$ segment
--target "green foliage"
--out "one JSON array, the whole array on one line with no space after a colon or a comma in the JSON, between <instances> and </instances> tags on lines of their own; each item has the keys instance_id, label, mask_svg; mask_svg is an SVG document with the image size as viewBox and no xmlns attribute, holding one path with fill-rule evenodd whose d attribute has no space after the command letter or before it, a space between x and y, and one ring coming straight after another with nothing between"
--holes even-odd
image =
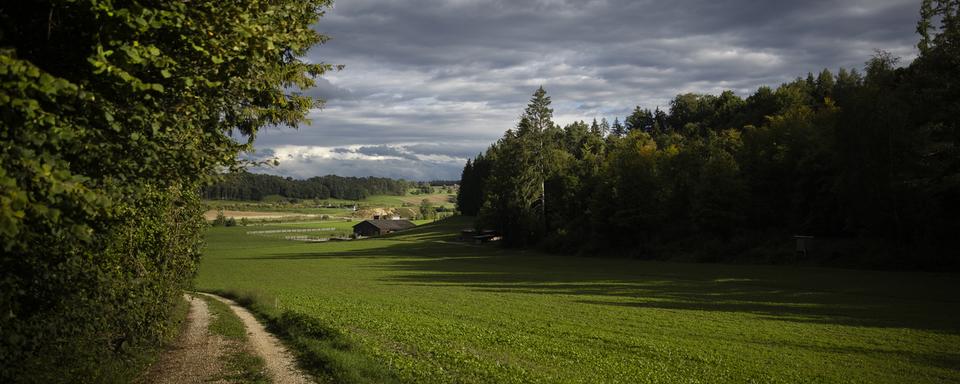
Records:
<instances>
[{"instance_id":1,"label":"green foliage","mask_svg":"<svg viewBox=\"0 0 960 384\"><path fill-rule=\"evenodd\" d=\"M671 100L669 113L636 107L621 127L617 118L605 139L600 123L573 122L561 130L550 126L540 127L534 121L550 121L549 99L541 86L534 95L515 131L509 129L499 141L464 169L460 202L467 214L479 205L479 224L501 230L508 245L536 245L567 252L624 249L637 256L672 258L672 244L703 240L737 251L705 260L730 260L751 247L740 242L751 237L759 248L768 240L757 235L782 236L790 233L876 244L882 252L872 254L864 266L935 268L960 265L952 240L960 210L960 89L956 74L960 72L960 5L954 0L923 1L919 25L921 55L908 66L900 67L896 58L882 51L866 63L864 75L841 68L836 75L826 69L774 88L762 87L744 100L729 90L717 95L682 93ZM825 262L847 265L862 256L851 250L815 255ZM481 160L490 172L476 172Z\"/></svg>"},{"instance_id":2,"label":"green foliage","mask_svg":"<svg viewBox=\"0 0 960 384\"><path fill-rule=\"evenodd\" d=\"M222 208L217 209L217 215L215 219L213 220L211 224L215 226L225 226L227 221L227 219Z\"/></svg>"},{"instance_id":3,"label":"green foliage","mask_svg":"<svg viewBox=\"0 0 960 384\"><path fill-rule=\"evenodd\" d=\"M335 367L345 377L363 377L370 381L387 381L391 376L404 383L673 383L692 382L729 383L810 383L814 382L937 383L960 381L958 305L951 305L959 277L955 274L656 262L604 257L587 258L464 244L451 241L472 222L464 218L453 218L381 239L307 245L246 234L246 228L211 228L197 283L199 289L256 293L252 308L273 319L284 317L283 329L297 336L294 347L312 367Z\"/></svg>"},{"instance_id":4,"label":"green foliage","mask_svg":"<svg viewBox=\"0 0 960 384\"><path fill-rule=\"evenodd\" d=\"M437 214L437 208L433 206L429 199L423 199L419 207L420 218L425 219L435 219Z\"/></svg>"},{"instance_id":5,"label":"green foliage","mask_svg":"<svg viewBox=\"0 0 960 384\"><path fill-rule=\"evenodd\" d=\"M474 159L469 159L462 173L459 190L457 192L456 201L456 205L461 214L469 216L476 216L479 212L484 201L485 185L490 173L490 161L486 160L482 153Z\"/></svg>"},{"instance_id":6,"label":"green foliage","mask_svg":"<svg viewBox=\"0 0 960 384\"><path fill-rule=\"evenodd\" d=\"M192 2L157 2L146 4L123 1L84 0L27 2L0 11L0 201L0 375L1 382L123 381L113 371L125 365L135 350L156 346L171 329L168 319L181 291L192 278L199 253L202 222L197 190L222 170L244 166L237 153L249 149L259 127L266 125L295 126L318 101L293 91L313 85L312 77L334 68L330 65L305 63L296 58L326 38L310 29L327 1L248 3Z\"/></svg>"}]
</instances>

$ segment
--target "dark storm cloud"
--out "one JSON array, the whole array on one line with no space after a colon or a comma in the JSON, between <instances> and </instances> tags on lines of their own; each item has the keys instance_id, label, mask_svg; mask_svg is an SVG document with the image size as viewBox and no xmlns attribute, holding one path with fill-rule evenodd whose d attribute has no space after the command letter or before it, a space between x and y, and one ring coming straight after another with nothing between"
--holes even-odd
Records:
<instances>
[{"instance_id":1,"label":"dark storm cloud","mask_svg":"<svg viewBox=\"0 0 960 384\"><path fill-rule=\"evenodd\" d=\"M635 105L665 108L673 96L684 91L717 93L730 88L744 97L761 85L773 85L826 68L860 68L876 49L885 49L909 61L914 55L915 29L919 5L916 0L714 1L548 0L528 1L482 0L346 1L338 1L315 28L334 39L310 52L308 60L346 64L346 70L325 76L309 94L329 100L299 131L271 129L260 134L257 148L271 148L285 156L276 172L306 176L329 173L436 178L457 178L460 162L484 149L515 123L531 93L542 84L553 98L556 120L562 123L593 118L623 116ZM352 157L322 157L325 149L306 157L291 153L293 147L306 154L312 148L346 148ZM298 163L310 161L312 167L300 167Z\"/></svg>"}]
</instances>

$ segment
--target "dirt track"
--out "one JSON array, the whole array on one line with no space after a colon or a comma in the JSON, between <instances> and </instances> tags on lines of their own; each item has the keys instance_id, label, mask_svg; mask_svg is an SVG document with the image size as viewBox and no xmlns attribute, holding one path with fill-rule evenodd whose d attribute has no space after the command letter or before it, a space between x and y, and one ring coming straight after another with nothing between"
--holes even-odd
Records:
<instances>
[{"instance_id":1,"label":"dirt track","mask_svg":"<svg viewBox=\"0 0 960 384\"><path fill-rule=\"evenodd\" d=\"M211 316L204 299L185 293L185 298L190 304L186 327L173 347L168 350L150 370L144 381L148 383L164 384L185 383L227 383L222 379L223 375L222 357L227 342L219 336L210 334L208 327ZM249 345L255 353L263 358L273 383L278 384L296 384L313 382L309 377L297 368L293 356L280 342L276 337L266 331L250 312L230 300L211 294L199 293L228 304L233 312L243 321L248 333Z\"/></svg>"},{"instance_id":2,"label":"dirt track","mask_svg":"<svg viewBox=\"0 0 960 384\"><path fill-rule=\"evenodd\" d=\"M151 383L163 384L192 383L226 383L222 380L216 380L222 369L220 358L222 348L225 343L223 339L209 333L208 328L210 320L210 314L205 300L185 294L184 297L190 304L186 327L173 348L167 351L151 369L146 382Z\"/></svg>"},{"instance_id":3,"label":"dirt track","mask_svg":"<svg viewBox=\"0 0 960 384\"><path fill-rule=\"evenodd\" d=\"M233 301L216 295L201 293L207 296L228 304L233 311L243 322L247 329L249 342L258 355L264 358L267 368L270 373L275 384L295 384L312 382L304 373L297 368L292 354L280 342L276 337L268 332L264 328L248 310L238 305Z\"/></svg>"}]
</instances>

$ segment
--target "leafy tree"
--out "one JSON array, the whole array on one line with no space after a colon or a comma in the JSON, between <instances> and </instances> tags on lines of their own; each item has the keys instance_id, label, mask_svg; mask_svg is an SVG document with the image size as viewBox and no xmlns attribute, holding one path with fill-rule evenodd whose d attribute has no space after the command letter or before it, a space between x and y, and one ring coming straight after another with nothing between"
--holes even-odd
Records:
<instances>
[{"instance_id":1,"label":"leafy tree","mask_svg":"<svg viewBox=\"0 0 960 384\"><path fill-rule=\"evenodd\" d=\"M327 38L311 29L329 1L218 2L206 1L141 3L97 0L25 2L0 11L0 242L0 313L0 382L28 382L103 381L118 371L139 349L155 346L173 329L167 319L194 272L200 249L201 218L197 190L223 169L237 169L247 164L236 156L249 148L260 126L296 126L319 102L298 92L313 85L313 78L335 68L327 63L306 63L297 58Z\"/></svg>"},{"instance_id":2,"label":"leafy tree","mask_svg":"<svg viewBox=\"0 0 960 384\"><path fill-rule=\"evenodd\" d=\"M423 199L420 204L419 209L420 216L424 219L436 219L436 209L431 202L427 199Z\"/></svg>"},{"instance_id":3,"label":"leafy tree","mask_svg":"<svg viewBox=\"0 0 960 384\"><path fill-rule=\"evenodd\" d=\"M653 236L662 222L663 206L663 190L661 186L656 142L646 132L632 130L625 139L615 143L604 167L601 179L610 193L596 195L601 200L595 202L594 209L601 212L609 212L607 216L594 219L594 225L603 235L606 243L624 245L630 243L639 245L642 253L647 251Z\"/></svg>"},{"instance_id":4,"label":"leafy tree","mask_svg":"<svg viewBox=\"0 0 960 384\"><path fill-rule=\"evenodd\" d=\"M747 202L746 188L740 174L738 166L733 156L717 144L716 139L708 149L709 154L699 173L700 178L697 182L693 194L691 209L693 220L698 229L706 233L716 234L724 238L728 238L739 229L745 220L744 207Z\"/></svg>"}]
</instances>

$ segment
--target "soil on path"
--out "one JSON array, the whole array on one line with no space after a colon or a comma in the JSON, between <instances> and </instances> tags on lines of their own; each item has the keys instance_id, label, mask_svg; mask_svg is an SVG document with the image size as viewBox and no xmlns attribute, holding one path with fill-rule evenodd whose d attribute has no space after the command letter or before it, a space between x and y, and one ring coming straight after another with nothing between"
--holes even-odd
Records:
<instances>
[{"instance_id":1,"label":"soil on path","mask_svg":"<svg viewBox=\"0 0 960 384\"><path fill-rule=\"evenodd\" d=\"M225 342L222 338L212 335L207 331L210 320L210 313L204 300L185 294L184 298L190 303L186 327L172 348L164 353L159 360L151 369L146 382L158 384L197 383L226 383L217 379L222 368L220 360L221 349Z\"/></svg>"},{"instance_id":2,"label":"soil on path","mask_svg":"<svg viewBox=\"0 0 960 384\"><path fill-rule=\"evenodd\" d=\"M272 334L266 331L264 327L250 312L233 301L216 295L201 293L220 301L226 303L243 322L247 330L249 342L258 355L264 358L268 370L275 384L291 384L312 383L308 376L297 368L293 354Z\"/></svg>"},{"instance_id":3,"label":"soil on path","mask_svg":"<svg viewBox=\"0 0 960 384\"><path fill-rule=\"evenodd\" d=\"M205 300L185 293L184 298L191 304L187 317L187 325L173 347L166 351L150 370L144 382L154 384L192 384L229 383L224 381L222 357L228 342L221 337L210 333L208 329L211 316ZM276 337L266 331L250 312L230 300L212 294L198 293L226 303L243 322L247 331L249 345L255 353L263 358L267 369L274 384L297 384L314 382L296 366L294 357L280 342Z\"/></svg>"}]
</instances>

